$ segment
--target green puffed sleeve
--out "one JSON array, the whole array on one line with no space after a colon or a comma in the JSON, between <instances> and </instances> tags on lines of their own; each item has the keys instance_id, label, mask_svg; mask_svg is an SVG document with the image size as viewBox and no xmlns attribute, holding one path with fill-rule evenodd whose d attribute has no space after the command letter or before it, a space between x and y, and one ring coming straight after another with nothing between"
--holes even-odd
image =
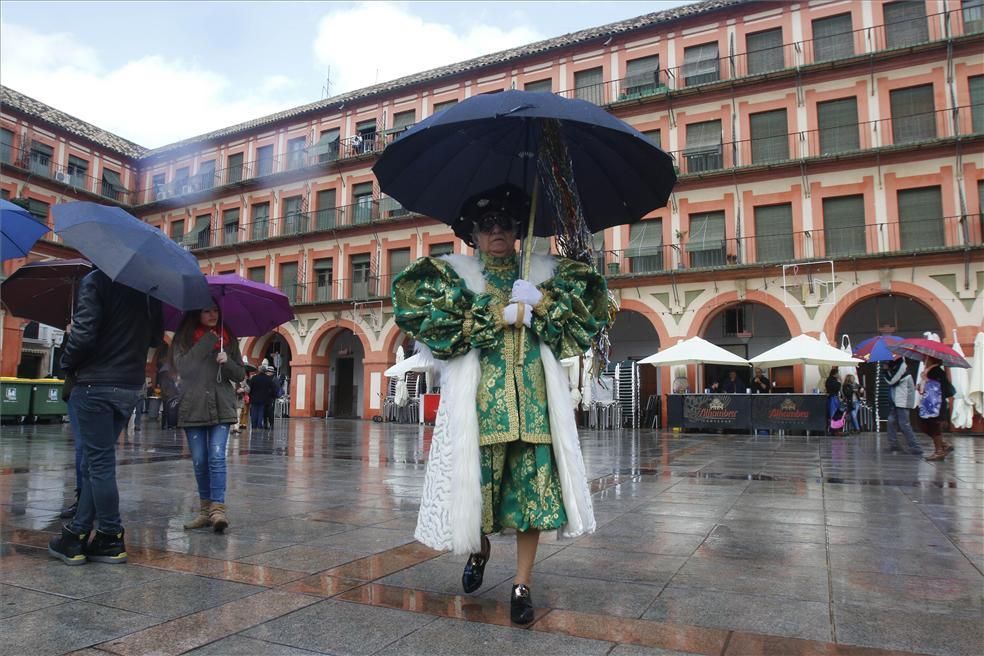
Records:
<instances>
[{"instance_id":1,"label":"green puffed sleeve","mask_svg":"<svg viewBox=\"0 0 984 656\"><path fill-rule=\"evenodd\" d=\"M608 303L607 284L604 278L590 265L559 257L555 275L538 287L545 295L533 310L532 327L542 342L548 345L558 359L580 355L589 347L594 336L608 323Z\"/></svg>"},{"instance_id":2,"label":"green puffed sleeve","mask_svg":"<svg viewBox=\"0 0 984 656\"><path fill-rule=\"evenodd\" d=\"M501 340L502 324L502 307L489 293L476 294L467 288L461 278L447 262L436 258L425 257L418 260L394 278L392 289L392 298L396 324L412 338L428 346L436 358L447 359L462 355L474 348L488 348Z\"/></svg>"}]
</instances>

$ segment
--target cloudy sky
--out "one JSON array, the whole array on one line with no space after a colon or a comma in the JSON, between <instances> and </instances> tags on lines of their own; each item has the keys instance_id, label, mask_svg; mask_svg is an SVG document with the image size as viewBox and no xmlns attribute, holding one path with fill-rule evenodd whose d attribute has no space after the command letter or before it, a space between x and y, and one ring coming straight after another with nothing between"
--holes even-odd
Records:
<instances>
[{"instance_id":1,"label":"cloudy sky","mask_svg":"<svg viewBox=\"0 0 984 656\"><path fill-rule=\"evenodd\" d=\"M22 2L4 0L0 26L0 83L143 145L154 147L322 98L329 74L331 95L514 46L683 4L685 0L580 2L174 2Z\"/></svg>"}]
</instances>

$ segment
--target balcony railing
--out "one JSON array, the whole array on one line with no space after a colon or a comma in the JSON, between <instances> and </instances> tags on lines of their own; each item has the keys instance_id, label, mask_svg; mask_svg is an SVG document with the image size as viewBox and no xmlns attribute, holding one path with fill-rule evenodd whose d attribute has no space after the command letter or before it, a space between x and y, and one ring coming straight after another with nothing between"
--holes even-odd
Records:
<instances>
[{"instance_id":1,"label":"balcony railing","mask_svg":"<svg viewBox=\"0 0 984 656\"><path fill-rule=\"evenodd\" d=\"M80 191L110 199L118 203L127 205L132 203L134 193L122 186L112 184L80 172L74 167L70 169L57 166L53 158L43 153L16 148L10 148L7 156L2 159L3 163L9 164L32 174L52 180L56 184L64 185Z\"/></svg>"},{"instance_id":2,"label":"balcony railing","mask_svg":"<svg viewBox=\"0 0 984 656\"><path fill-rule=\"evenodd\" d=\"M755 139L700 146L669 152L677 164L680 175L691 175L737 168L780 163L785 161L831 157L882 148L905 147L947 139L984 134L984 121L980 118L982 106L965 106L926 113L834 126ZM974 118L975 108L978 115L976 126Z\"/></svg>"},{"instance_id":3,"label":"balcony railing","mask_svg":"<svg viewBox=\"0 0 984 656\"><path fill-rule=\"evenodd\" d=\"M979 215L932 218L911 222L900 222L831 227L822 226L810 231L695 241L684 239L681 244L648 246L604 252L607 272L611 275L636 274L654 274L676 270L689 270L749 264L777 264L818 259L836 259L862 256L926 252L984 246L984 218Z\"/></svg>"}]
</instances>

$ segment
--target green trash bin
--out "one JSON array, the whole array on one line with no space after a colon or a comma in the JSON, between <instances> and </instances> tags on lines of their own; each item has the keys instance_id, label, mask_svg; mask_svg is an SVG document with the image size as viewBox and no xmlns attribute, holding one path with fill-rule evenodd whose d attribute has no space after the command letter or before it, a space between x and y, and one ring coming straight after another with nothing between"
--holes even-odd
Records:
<instances>
[{"instance_id":1,"label":"green trash bin","mask_svg":"<svg viewBox=\"0 0 984 656\"><path fill-rule=\"evenodd\" d=\"M37 419L60 419L68 413L67 405L61 398L64 381L60 379L36 379L31 381L33 385L30 408L30 414Z\"/></svg>"},{"instance_id":2,"label":"green trash bin","mask_svg":"<svg viewBox=\"0 0 984 656\"><path fill-rule=\"evenodd\" d=\"M32 380L13 377L0 377L0 420L7 421L22 421L31 414L31 397L33 384Z\"/></svg>"}]
</instances>

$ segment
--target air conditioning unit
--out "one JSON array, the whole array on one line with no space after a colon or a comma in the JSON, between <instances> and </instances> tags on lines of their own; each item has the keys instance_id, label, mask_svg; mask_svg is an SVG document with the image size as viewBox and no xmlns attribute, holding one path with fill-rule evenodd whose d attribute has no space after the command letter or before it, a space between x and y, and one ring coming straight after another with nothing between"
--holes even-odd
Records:
<instances>
[{"instance_id":1,"label":"air conditioning unit","mask_svg":"<svg viewBox=\"0 0 984 656\"><path fill-rule=\"evenodd\" d=\"M72 183L71 177L69 173L64 171L56 171L54 177L56 181L61 183L68 184Z\"/></svg>"},{"instance_id":2,"label":"air conditioning unit","mask_svg":"<svg viewBox=\"0 0 984 656\"><path fill-rule=\"evenodd\" d=\"M189 184L188 184L181 186L181 195L193 193L195 190L193 186Z\"/></svg>"}]
</instances>

